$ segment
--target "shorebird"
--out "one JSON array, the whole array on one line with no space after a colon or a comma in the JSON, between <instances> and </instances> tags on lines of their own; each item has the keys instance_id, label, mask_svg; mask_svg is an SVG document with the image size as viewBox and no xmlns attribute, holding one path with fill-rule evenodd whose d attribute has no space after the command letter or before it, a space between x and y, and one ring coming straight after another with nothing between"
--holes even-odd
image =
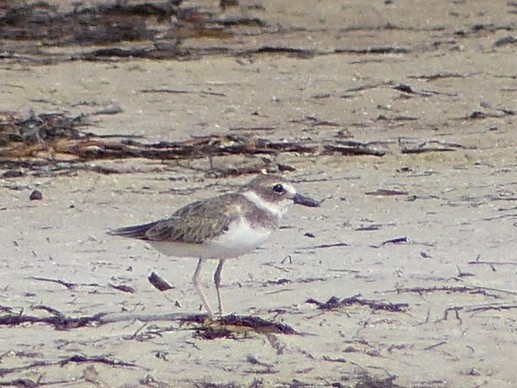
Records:
<instances>
[{"instance_id":1,"label":"shorebird","mask_svg":"<svg viewBox=\"0 0 517 388\"><path fill-rule=\"evenodd\" d=\"M214 313L203 290L199 279L203 264L208 260L219 260L214 276L214 280L217 296L219 314L223 316L223 306L220 289L222 269L227 259L239 257L255 249L265 242L279 225L280 220L292 204L297 204L310 207L317 207L321 204L315 200L297 193L293 185L284 177L273 175L260 175L236 192L222 195L191 203L179 209L168 218L144 224L120 228L107 232L112 235L134 238L146 241L158 251L169 256L198 258L198 263L192 279L195 288L209 317L213 317Z\"/></svg>"}]
</instances>

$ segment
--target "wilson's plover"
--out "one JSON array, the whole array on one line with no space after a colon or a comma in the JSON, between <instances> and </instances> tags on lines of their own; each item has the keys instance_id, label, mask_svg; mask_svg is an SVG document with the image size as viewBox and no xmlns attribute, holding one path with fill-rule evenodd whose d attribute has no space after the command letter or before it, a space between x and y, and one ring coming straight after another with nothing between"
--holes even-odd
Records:
<instances>
[{"instance_id":1,"label":"wilson's plover","mask_svg":"<svg viewBox=\"0 0 517 388\"><path fill-rule=\"evenodd\" d=\"M110 231L109 234L134 238L146 241L158 251L169 256L198 258L198 262L193 278L193 283L209 316L213 318L213 312L203 291L199 279L202 266L205 261L214 259L219 261L214 277L219 309L219 314L224 314L220 291L221 273L224 264L227 259L238 257L253 250L261 245L279 225L279 221L293 203L310 207L318 207L320 202L297 193L293 185L285 178L273 175L260 175L244 186L237 193L230 193L191 203L178 210L168 218L145 224L126 227Z\"/></svg>"}]
</instances>

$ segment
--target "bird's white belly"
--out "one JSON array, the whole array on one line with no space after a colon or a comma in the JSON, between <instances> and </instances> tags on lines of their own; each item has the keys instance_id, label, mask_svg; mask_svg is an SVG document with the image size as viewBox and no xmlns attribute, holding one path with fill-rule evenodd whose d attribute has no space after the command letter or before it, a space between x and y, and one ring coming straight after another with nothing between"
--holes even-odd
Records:
<instances>
[{"instance_id":1,"label":"bird's white belly","mask_svg":"<svg viewBox=\"0 0 517 388\"><path fill-rule=\"evenodd\" d=\"M228 231L217 237L199 244L189 244L177 242L161 241L148 241L154 248L165 255L180 257L192 257L206 259L224 259L237 257L247 253L255 249L267 240L272 233L272 229L261 228L255 229L251 228L249 224L243 220L239 220L231 225Z\"/></svg>"}]
</instances>

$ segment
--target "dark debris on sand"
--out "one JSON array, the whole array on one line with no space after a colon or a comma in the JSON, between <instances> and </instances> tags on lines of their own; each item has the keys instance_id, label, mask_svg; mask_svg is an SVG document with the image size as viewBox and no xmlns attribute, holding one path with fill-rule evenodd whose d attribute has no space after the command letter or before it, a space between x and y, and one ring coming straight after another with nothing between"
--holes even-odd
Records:
<instances>
[{"instance_id":1,"label":"dark debris on sand","mask_svg":"<svg viewBox=\"0 0 517 388\"><path fill-rule=\"evenodd\" d=\"M192 317L197 317L197 323L201 325L194 328L198 337L209 340L221 338L235 338L252 333L263 334L298 334L293 328L285 324L266 320L258 317L250 316L239 316L233 315L222 316L214 320L206 319L206 316L201 315ZM182 321L184 322L193 323L191 319Z\"/></svg>"},{"instance_id":2,"label":"dark debris on sand","mask_svg":"<svg viewBox=\"0 0 517 388\"><path fill-rule=\"evenodd\" d=\"M306 301L306 303L314 304L318 306L318 309L327 311L340 309L341 308L354 305L366 306L373 310L382 310L392 312L405 312L410 306L406 303L395 303L369 300L356 296L341 299L333 295L327 302L321 302L311 298Z\"/></svg>"}]
</instances>

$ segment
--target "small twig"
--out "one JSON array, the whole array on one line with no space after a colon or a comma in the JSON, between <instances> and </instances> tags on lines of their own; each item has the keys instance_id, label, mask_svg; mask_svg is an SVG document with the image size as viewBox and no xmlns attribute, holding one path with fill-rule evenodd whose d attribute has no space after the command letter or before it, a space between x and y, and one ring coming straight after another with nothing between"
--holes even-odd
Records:
<instances>
[{"instance_id":1,"label":"small twig","mask_svg":"<svg viewBox=\"0 0 517 388\"><path fill-rule=\"evenodd\" d=\"M28 278L33 280L49 282L56 283L64 286L68 289L73 289L79 286L97 287L101 286L97 283L76 283L63 280L59 279L50 278L35 276L29 276Z\"/></svg>"},{"instance_id":2,"label":"small twig","mask_svg":"<svg viewBox=\"0 0 517 388\"><path fill-rule=\"evenodd\" d=\"M74 363L100 363L112 366L135 367L137 366L137 364L126 362L120 360L108 358L109 357L101 356L88 357L81 355L74 355L62 360L58 364L61 366L63 366L73 362Z\"/></svg>"},{"instance_id":3,"label":"small twig","mask_svg":"<svg viewBox=\"0 0 517 388\"><path fill-rule=\"evenodd\" d=\"M487 287L483 287L477 286L478 287L464 286L436 286L432 287L423 287L401 288L390 290L382 291L382 293L416 293L421 294L433 292L457 292L462 293L481 294L486 296L490 296L496 298L500 297L497 295L490 294L489 291L496 292L504 293L513 295L517 295L517 292L508 290L505 290Z\"/></svg>"},{"instance_id":4,"label":"small twig","mask_svg":"<svg viewBox=\"0 0 517 388\"><path fill-rule=\"evenodd\" d=\"M100 363L105 364L116 367L139 367L137 364L126 362L120 360L114 359L109 358L105 356L100 356L88 357L81 355L73 355L73 356L63 359L59 361L37 361L33 363L26 365L18 367L8 368L0 368L0 376L5 376L9 374L18 372L26 370L32 370L39 367L58 366L62 366L66 365L70 363Z\"/></svg>"},{"instance_id":5,"label":"small twig","mask_svg":"<svg viewBox=\"0 0 517 388\"><path fill-rule=\"evenodd\" d=\"M335 358L328 356L324 356L321 358L325 361L329 362L346 363L347 363L347 360L344 358Z\"/></svg>"},{"instance_id":6,"label":"small twig","mask_svg":"<svg viewBox=\"0 0 517 388\"><path fill-rule=\"evenodd\" d=\"M292 259L292 255L290 254L285 257L285 258L281 260L281 264L285 264L285 262L289 261L289 264L292 264L293 260Z\"/></svg>"},{"instance_id":7,"label":"small twig","mask_svg":"<svg viewBox=\"0 0 517 388\"><path fill-rule=\"evenodd\" d=\"M468 272L464 272L458 267L460 266L456 266L458 273L457 277L469 277L476 276L472 273Z\"/></svg>"},{"instance_id":8,"label":"small twig","mask_svg":"<svg viewBox=\"0 0 517 388\"><path fill-rule=\"evenodd\" d=\"M312 246L301 248L304 249L323 249L337 247L343 247L348 246L350 245L344 242L338 242L340 243L335 243L323 244Z\"/></svg>"},{"instance_id":9,"label":"small twig","mask_svg":"<svg viewBox=\"0 0 517 388\"><path fill-rule=\"evenodd\" d=\"M183 94L189 94L206 95L224 97L227 95L225 94L220 92L202 91L193 91L177 89L165 88L161 88L157 89L142 89L141 92L144 93L162 93Z\"/></svg>"},{"instance_id":10,"label":"small twig","mask_svg":"<svg viewBox=\"0 0 517 388\"><path fill-rule=\"evenodd\" d=\"M64 315L58 310L52 307L45 305L35 305L31 307L34 310L42 310L47 312L58 317L64 317Z\"/></svg>"},{"instance_id":11,"label":"small twig","mask_svg":"<svg viewBox=\"0 0 517 388\"><path fill-rule=\"evenodd\" d=\"M460 318L459 313L461 311L468 313L475 313L489 311L494 310L499 311L506 310L506 311L510 310L517 309L517 304L483 304L485 305L467 306L458 306L450 307L444 310L444 317L440 320L447 320L449 313L453 311L456 319L460 321L460 325L462 323L462 319Z\"/></svg>"},{"instance_id":12,"label":"small twig","mask_svg":"<svg viewBox=\"0 0 517 388\"><path fill-rule=\"evenodd\" d=\"M12 307L8 306L6 306L0 305L0 312L10 313L14 312L13 311Z\"/></svg>"},{"instance_id":13,"label":"small twig","mask_svg":"<svg viewBox=\"0 0 517 388\"><path fill-rule=\"evenodd\" d=\"M491 310L501 311L502 310L508 310L517 309L517 304L501 304L499 305L491 305L477 306L471 307L466 310L468 312L483 312Z\"/></svg>"},{"instance_id":14,"label":"small twig","mask_svg":"<svg viewBox=\"0 0 517 388\"><path fill-rule=\"evenodd\" d=\"M376 311L381 310L393 312L403 312L407 310L410 304L404 303L400 303L382 302L371 300L362 299L357 296L341 299L341 300L333 295L327 302L320 302L312 298L307 299L305 303L311 303L317 305L319 309L324 310L335 310L345 306L348 306L356 304L362 306L366 306Z\"/></svg>"},{"instance_id":15,"label":"small twig","mask_svg":"<svg viewBox=\"0 0 517 388\"><path fill-rule=\"evenodd\" d=\"M470 261L466 264L473 265L489 265L491 266L496 265L512 265L517 266L517 262L513 262L495 261L479 261L475 260L477 261Z\"/></svg>"},{"instance_id":16,"label":"small twig","mask_svg":"<svg viewBox=\"0 0 517 388\"><path fill-rule=\"evenodd\" d=\"M31 276L27 278L31 279L41 281L56 283L64 286L68 289L73 289L79 285L76 283L66 281L59 279L46 278L37 276Z\"/></svg>"},{"instance_id":17,"label":"small twig","mask_svg":"<svg viewBox=\"0 0 517 388\"><path fill-rule=\"evenodd\" d=\"M456 143L445 143L437 141L430 141L418 145L412 148L404 147L400 150L402 154L412 154L428 152L446 152L455 151L458 149L463 149L468 148L460 144Z\"/></svg>"},{"instance_id":18,"label":"small twig","mask_svg":"<svg viewBox=\"0 0 517 388\"><path fill-rule=\"evenodd\" d=\"M339 153L342 155L368 155L381 157L385 155L387 151L374 148L368 145L355 142L347 142L350 144L330 144L324 145L324 153L330 154Z\"/></svg>"},{"instance_id":19,"label":"small twig","mask_svg":"<svg viewBox=\"0 0 517 388\"><path fill-rule=\"evenodd\" d=\"M134 293L135 291L135 289L133 287L125 285L120 285L112 284L110 283L109 285L110 287L120 291L130 293Z\"/></svg>"},{"instance_id":20,"label":"small twig","mask_svg":"<svg viewBox=\"0 0 517 388\"><path fill-rule=\"evenodd\" d=\"M380 248L386 245L393 244L403 244L408 243L408 238L404 236L402 237L400 237L387 240L379 244L371 244L370 246L373 248Z\"/></svg>"},{"instance_id":21,"label":"small twig","mask_svg":"<svg viewBox=\"0 0 517 388\"><path fill-rule=\"evenodd\" d=\"M370 192L366 192L365 195L380 196L393 196L408 195L408 192L404 191L388 189L380 189Z\"/></svg>"},{"instance_id":22,"label":"small twig","mask_svg":"<svg viewBox=\"0 0 517 388\"><path fill-rule=\"evenodd\" d=\"M426 350L431 350L442 345L447 344L447 341L442 341L437 343L424 348L423 350L428 351Z\"/></svg>"},{"instance_id":23,"label":"small twig","mask_svg":"<svg viewBox=\"0 0 517 388\"><path fill-rule=\"evenodd\" d=\"M140 333L148 324L148 322L144 322L140 327L136 329L134 333L130 336L130 339L135 339Z\"/></svg>"},{"instance_id":24,"label":"small twig","mask_svg":"<svg viewBox=\"0 0 517 388\"><path fill-rule=\"evenodd\" d=\"M464 307L461 306L457 307L451 307L444 310L444 314L442 319L437 321L446 320L448 319L449 312L453 311L455 315L455 318L460 322L458 323L462 324L462 320L459 315L459 311L463 310Z\"/></svg>"},{"instance_id":25,"label":"small twig","mask_svg":"<svg viewBox=\"0 0 517 388\"><path fill-rule=\"evenodd\" d=\"M248 362L253 365L257 365L266 367L266 368L270 369L274 367L274 364L267 363L259 360L254 356L252 354L248 354L246 358L247 362Z\"/></svg>"}]
</instances>

